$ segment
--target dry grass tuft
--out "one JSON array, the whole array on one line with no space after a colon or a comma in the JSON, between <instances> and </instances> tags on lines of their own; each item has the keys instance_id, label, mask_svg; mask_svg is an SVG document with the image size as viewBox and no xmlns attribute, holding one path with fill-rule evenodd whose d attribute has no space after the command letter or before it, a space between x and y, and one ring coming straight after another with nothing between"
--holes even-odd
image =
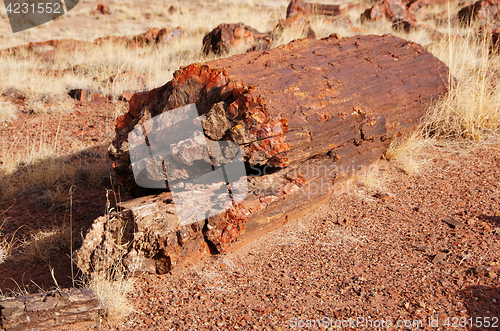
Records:
<instances>
[{"instance_id":1,"label":"dry grass tuft","mask_svg":"<svg viewBox=\"0 0 500 331\"><path fill-rule=\"evenodd\" d=\"M439 145L441 147L466 149L478 144L497 139L500 132L500 88L498 90L500 66L500 56L490 52L491 35L480 34L475 26L455 31L453 36L449 35L430 44L428 48L433 54L447 64L450 69L450 89L444 97L430 105L428 112L416 132L410 136L408 140L393 142L386 154L387 159L395 161L398 167L408 174L420 171L427 162L423 148Z\"/></svg>"},{"instance_id":2,"label":"dry grass tuft","mask_svg":"<svg viewBox=\"0 0 500 331\"><path fill-rule=\"evenodd\" d=\"M31 235L31 238L26 240L21 244L19 257L32 263L49 262L60 257L65 254L69 254L71 245L71 229L66 223L64 225L47 230L40 230Z\"/></svg>"},{"instance_id":3,"label":"dry grass tuft","mask_svg":"<svg viewBox=\"0 0 500 331\"><path fill-rule=\"evenodd\" d=\"M104 313L104 319L110 323L121 320L132 313L134 311L133 306L126 296L134 290L133 281L129 278L127 276L122 267L118 266L106 274L96 274L91 277L86 286L93 290L98 297L102 305Z\"/></svg>"},{"instance_id":4,"label":"dry grass tuft","mask_svg":"<svg viewBox=\"0 0 500 331\"><path fill-rule=\"evenodd\" d=\"M500 56L490 53L491 36L486 35L481 38L468 35L455 41L444 39L438 44L431 48L435 55L447 63L456 81L451 84L451 88L446 97L439 100L431 110L421 129L424 136L437 138L441 140L449 140L458 139L472 141L485 140L488 136L500 134L500 91L498 87L499 80L498 73L500 69Z\"/></svg>"},{"instance_id":5,"label":"dry grass tuft","mask_svg":"<svg viewBox=\"0 0 500 331\"><path fill-rule=\"evenodd\" d=\"M12 251L12 241L5 238L3 234L0 231L0 265L4 263L11 255Z\"/></svg>"},{"instance_id":6,"label":"dry grass tuft","mask_svg":"<svg viewBox=\"0 0 500 331\"><path fill-rule=\"evenodd\" d=\"M416 131L405 140L394 140L389 147L384 156L388 160L395 163L397 167L407 174L410 175L416 173L420 173L430 161L423 151L423 147L429 147L433 145L434 141L433 139L424 139L422 136L420 131Z\"/></svg>"},{"instance_id":7,"label":"dry grass tuft","mask_svg":"<svg viewBox=\"0 0 500 331\"><path fill-rule=\"evenodd\" d=\"M120 258L120 262L105 268L97 266L94 270L106 270L104 271L94 272L83 277L83 286L92 289L99 299L101 303L103 311L103 319L110 324L117 322L129 315L134 311L133 306L127 297L134 289L134 283L130 277L130 273L122 263ZM111 214L115 211L111 206L109 195L111 191L107 190L107 217L110 222L113 220ZM117 197L116 191L112 191L116 201Z\"/></svg>"},{"instance_id":8,"label":"dry grass tuft","mask_svg":"<svg viewBox=\"0 0 500 331\"><path fill-rule=\"evenodd\" d=\"M12 254L13 245L13 239L15 235L16 234L12 235L11 239L7 238L1 231L0 234L0 265L4 263ZM0 230L9 218L7 216L7 218L3 220L2 224L0 224ZM8 208L8 209L0 214L0 216L2 216L11 208ZM0 293L0 298L1 296L1 291Z\"/></svg>"},{"instance_id":9,"label":"dry grass tuft","mask_svg":"<svg viewBox=\"0 0 500 331\"><path fill-rule=\"evenodd\" d=\"M376 163L363 167L363 168L358 176L358 181L364 188L369 189L373 189L382 188L384 183L385 179L380 176L380 162L374 162Z\"/></svg>"},{"instance_id":10,"label":"dry grass tuft","mask_svg":"<svg viewBox=\"0 0 500 331\"><path fill-rule=\"evenodd\" d=\"M4 100L0 99L0 124L8 123L17 118L17 116L18 110L16 106L9 102Z\"/></svg>"},{"instance_id":11,"label":"dry grass tuft","mask_svg":"<svg viewBox=\"0 0 500 331\"><path fill-rule=\"evenodd\" d=\"M0 165L0 198L7 201L13 198L30 195L33 202L48 206L53 206L63 205L67 200L70 187L75 185L90 186L99 185L105 177L109 175L109 166L107 162L106 146L101 146L90 148L83 146L75 146L75 154L68 156L58 154L57 141L49 142L41 132L34 143L30 143L24 150L15 149L8 150L3 157L3 161Z\"/></svg>"}]
</instances>

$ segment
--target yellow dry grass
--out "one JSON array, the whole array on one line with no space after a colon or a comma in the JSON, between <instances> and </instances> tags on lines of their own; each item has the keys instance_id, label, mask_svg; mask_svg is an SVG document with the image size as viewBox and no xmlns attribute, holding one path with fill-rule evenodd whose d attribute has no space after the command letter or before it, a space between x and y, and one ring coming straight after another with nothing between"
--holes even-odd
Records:
<instances>
[{"instance_id":1,"label":"yellow dry grass","mask_svg":"<svg viewBox=\"0 0 500 331\"><path fill-rule=\"evenodd\" d=\"M500 132L500 92L498 88L500 67L500 55L490 52L491 35L479 34L477 28L473 26L461 30L462 34L449 35L428 45L429 51L442 60L450 69L450 88L446 96L430 105L427 113L418 129L405 141L394 142L386 153L387 158L394 161L405 172L409 174L417 172L424 167L428 161L422 148L431 146L468 148L493 139L497 139Z\"/></svg>"},{"instance_id":2,"label":"yellow dry grass","mask_svg":"<svg viewBox=\"0 0 500 331\"><path fill-rule=\"evenodd\" d=\"M101 303L103 311L103 317L106 322L111 323L122 320L125 317L131 314L134 310L132 303L129 300L127 295L134 290L133 281L121 268L116 267L107 274L95 274L87 281L86 286L94 291Z\"/></svg>"},{"instance_id":3,"label":"yellow dry grass","mask_svg":"<svg viewBox=\"0 0 500 331\"><path fill-rule=\"evenodd\" d=\"M46 262L47 263L63 255L67 255L71 254L70 250L71 234L71 230L68 224L64 224L64 225L45 230L34 231L30 238L24 240L24 241L19 248L19 254L15 255L18 258L24 259L32 263Z\"/></svg>"},{"instance_id":4,"label":"yellow dry grass","mask_svg":"<svg viewBox=\"0 0 500 331\"><path fill-rule=\"evenodd\" d=\"M500 67L500 56L490 53L491 35L479 36L469 34L456 40L442 40L431 48L431 51L448 65L452 75L457 81L452 81L451 88L447 96L435 104L429 113L421 131L427 136L437 137L441 139L451 139L482 140L493 134L498 134L500 129L500 91L497 86L500 78L498 74Z\"/></svg>"},{"instance_id":5,"label":"yellow dry grass","mask_svg":"<svg viewBox=\"0 0 500 331\"><path fill-rule=\"evenodd\" d=\"M57 141L49 141L42 131L36 142L28 144L18 149L9 148L2 153L2 162L0 166L0 197L3 201L7 201L24 196L30 195L33 201L50 207L64 204L67 199L70 187L74 185L81 185L86 186L99 185L104 178L109 175L109 166L106 161L106 146L90 148L76 145L72 155L61 155L57 145Z\"/></svg>"}]
</instances>

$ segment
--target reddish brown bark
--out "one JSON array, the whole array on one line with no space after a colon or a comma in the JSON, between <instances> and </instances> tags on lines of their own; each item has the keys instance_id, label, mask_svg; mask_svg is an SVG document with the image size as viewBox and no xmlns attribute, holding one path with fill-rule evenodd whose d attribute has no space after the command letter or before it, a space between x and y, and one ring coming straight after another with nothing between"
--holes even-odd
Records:
<instances>
[{"instance_id":1,"label":"reddish brown bark","mask_svg":"<svg viewBox=\"0 0 500 331\"><path fill-rule=\"evenodd\" d=\"M300 19L307 18L312 15L331 16L329 17L340 16L346 13L341 9L340 5L323 4L307 2L303 0L292 0L287 7L287 11L286 16L287 20L295 20Z\"/></svg>"}]
</instances>

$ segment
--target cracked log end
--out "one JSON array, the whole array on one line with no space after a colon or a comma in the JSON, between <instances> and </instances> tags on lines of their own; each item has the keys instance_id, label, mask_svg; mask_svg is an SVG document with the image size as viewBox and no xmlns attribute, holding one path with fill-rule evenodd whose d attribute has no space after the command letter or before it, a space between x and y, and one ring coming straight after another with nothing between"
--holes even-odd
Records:
<instances>
[{"instance_id":1,"label":"cracked log end","mask_svg":"<svg viewBox=\"0 0 500 331\"><path fill-rule=\"evenodd\" d=\"M124 186L138 196L152 192L137 186L134 180L130 160L128 135L135 128L141 127L147 135L160 135L150 120L173 109L195 103L208 147L218 140L240 145L248 176L246 180L248 195L228 208L209 198L212 213L202 220L189 224L179 218L173 203L176 195L169 192L144 197L122 204L123 210L113 216L113 223L98 219L78 252L78 266L86 272L121 258L134 270L165 272L185 263L195 261L210 252L224 252L315 208L325 200L338 183L380 158L393 138L415 127L431 101L436 100L447 91L448 67L419 45L390 35L341 38L334 36L320 40L298 40L269 51L247 53L209 62L193 64L179 69L169 83L148 93L136 94L130 101L130 111L117 121L117 134L109 150L115 172ZM200 200L225 187L214 183L203 188L201 198L193 194L183 197L182 205L185 210L195 209ZM163 165L173 168L194 158L206 163L201 150L192 149L189 153L163 160ZM119 242L112 234L120 227L130 223L128 230L122 232L128 241ZM187 134L174 125L167 137ZM187 138L182 148L194 148L192 141L199 140L194 136ZM162 171L150 172L161 177Z\"/></svg>"}]
</instances>

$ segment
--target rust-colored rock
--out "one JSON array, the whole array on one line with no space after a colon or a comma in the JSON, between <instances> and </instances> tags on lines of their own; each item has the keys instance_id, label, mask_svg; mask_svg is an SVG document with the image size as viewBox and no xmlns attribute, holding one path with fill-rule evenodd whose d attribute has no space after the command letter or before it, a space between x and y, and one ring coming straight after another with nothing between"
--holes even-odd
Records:
<instances>
[{"instance_id":1,"label":"rust-colored rock","mask_svg":"<svg viewBox=\"0 0 500 331\"><path fill-rule=\"evenodd\" d=\"M301 33L303 37L311 39L316 39L316 33L312 28L309 20L312 15L322 16L325 21L335 26L352 27L352 23L349 17L339 5L331 5L312 3L306 2L302 0L292 0L287 7L286 19L280 21L273 30L265 33L261 33L254 29L242 23L232 24L221 24L205 36L203 40L203 50L205 54L213 53L218 54L227 54L233 51L263 51L269 49L272 43L280 39L280 38L286 30L302 29Z\"/></svg>"},{"instance_id":2,"label":"rust-colored rock","mask_svg":"<svg viewBox=\"0 0 500 331\"><path fill-rule=\"evenodd\" d=\"M303 0L292 0L289 4L287 8L286 20L282 20L269 34L271 35L273 40L277 40L286 29L295 29L299 28L303 29L302 34L305 38L315 39L316 35L311 26L309 21L312 16L321 16L325 21L338 26L347 26L351 27L352 23L349 17L344 10L338 5L322 4L307 2Z\"/></svg>"},{"instance_id":3,"label":"rust-colored rock","mask_svg":"<svg viewBox=\"0 0 500 331\"><path fill-rule=\"evenodd\" d=\"M117 134L109 150L118 179L134 194L144 196L121 204L121 211L95 221L92 230L88 233L78 254L77 264L85 272L106 268L121 258L130 270L165 273L177 266L196 261L214 250L225 252L313 209L323 202L337 185L380 157L392 139L415 127L431 101L440 97L447 91L448 69L444 64L418 45L390 35L380 36L359 36L341 39L334 36L321 40L303 39L268 51L240 54L229 58L186 66L175 72L173 80L159 89L134 95L130 101L130 111L117 122ZM196 103L205 135L213 140L232 141L239 145L247 168L248 193L244 199L214 215L187 225L183 224L177 215L171 191L148 196L153 191L138 187L133 178L129 154L129 133L137 126L151 131L149 119L168 111L191 103ZM164 181L165 163L156 163L154 156L149 159L149 172ZM181 203L186 210L197 207L197 196L187 195ZM222 188L218 183L204 187L204 192L214 192ZM174 159L168 165L181 161Z\"/></svg>"},{"instance_id":4,"label":"rust-colored rock","mask_svg":"<svg viewBox=\"0 0 500 331\"><path fill-rule=\"evenodd\" d=\"M401 0L385 0L380 3L375 4L370 8L364 11L361 15L361 21L368 21L379 20L385 18L389 20L394 23L405 20L406 22L411 20L407 12L405 3Z\"/></svg>"},{"instance_id":5,"label":"rust-colored rock","mask_svg":"<svg viewBox=\"0 0 500 331\"><path fill-rule=\"evenodd\" d=\"M252 47L259 49L267 49L271 42L270 34L259 32L251 27L241 23L234 24L221 24L209 33L204 36L203 41L203 52L206 54L212 53L219 54L226 54L235 49L246 50Z\"/></svg>"},{"instance_id":6,"label":"rust-colored rock","mask_svg":"<svg viewBox=\"0 0 500 331\"><path fill-rule=\"evenodd\" d=\"M310 3L307 3L303 0L291 0L287 7L286 18L289 19L299 19L307 17L311 15L312 9Z\"/></svg>"},{"instance_id":7,"label":"rust-colored rock","mask_svg":"<svg viewBox=\"0 0 500 331\"><path fill-rule=\"evenodd\" d=\"M407 4L407 14L412 20L417 21L422 21L426 18L427 14L427 9L429 2L428 0L417 0L411 2Z\"/></svg>"},{"instance_id":8,"label":"rust-colored rock","mask_svg":"<svg viewBox=\"0 0 500 331\"><path fill-rule=\"evenodd\" d=\"M344 15L346 13L341 9L340 5L320 4L316 3L306 2L303 0L292 0L289 4L287 8L286 19L291 22L298 20L305 19L309 18L312 15L329 16L331 17Z\"/></svg>"},{"instance_id":9,"label":"rust-colored rock","mask_svg":"<svg viewBox=\"0 0 500 331\"><path fill-rule=\"evenodd\" d=\"M94 41L95 44L101 44L104 42L108 42L125 45L132 48L136 48L140 47L163 44L173 39L180 38L186 36L185 32L182 28L178 27L174 29L161 28L163 29L153 28L143 33L138 35L131 38L111 36L99 38Z\"/></svg>"},{"instance_id":10,"label":"rust-colored rock","mask_svg":"<svg viewBox=\"0 0 500 331\"><path fill-rule=\"evenodd\" d=\"M138 46L151 45L161 44L173 39L181 38L186 36L185 32L182 28L178 27L174 29L170 29L164 28L163 29L155 28L151 29L146 32L131 39L130 44L136 43Z\"/></svg>"},{"instance_id":11,"label":"rust-colored rock","mask_svg":"<svg viewBox=\"0 0 500 331\"><path fill-rule=\"evenodd\" d=\"M83 50L91 44L90 42L70 39L61 39L59 40L51 40L39 42L35 42L6 49L0 51L0 54L5 55L13 55L21 57L35 56L43 61L49 61L54 59L56 50L69 54L75 53Z\"/></svg>"},{"instance_id":12,"label":"rust-colored rock","mask_svg":"<svg viewBox=\"0 0 500 331\"><path fill-rule=\"evenodd\" d=\"M91 12L92 15L99 15L97 14L105 15L109 15L112 13L107 5L99 4L98 4L96 9Z\"/></svg>"},{"instance_id":13,"label":"rust-colored rock","mask_svg":"<svg viewBox=\"0 0 500 331\"><path fill-rule=\"evenodd\" d=\"M90 93L88 90L82 89L73 89L68 92L68 95L72 98L76 100L81 102L88 101L90 97Z\"/></svg>"},{"instance_id":14,"label":"rust-colored rock","mask_svg":"<svg viewBox=\"0 0 500 331\"><path fill-rule=\"evenodd\" d=\"M185 32L182 28L178 27L174 29L160 28L153 28L141 34L131 38L123 36L110 36L98 38L93 41L86 41L69 39L51 40L27 44L5 49L0 51L2 55L30 56L34 55L44 61L50 61L54 60L56 51L61 53L70 54L83 51L94 45L100 45L104 43L110 43L127 46L133 48L160 45L168 43L168 41L186 36ZM76 68L68 70L76 70Z\"/></svg>"},{"instance_id":15,"label":"rust-colored rock","mask_svg":"<svg viewBox=\"0 0 500 331\"><path fill-rule=\"evenodd\" d=\"M424 30L428 32L431 37L436 39L442 37L441 33L430 26L419 22L428 19L427 7L435 5L442 5L443 0L383 0L382 2L378 3L367 9L361 14L360 18L362 22L386 19L392 22L393 29L398 30L403 30L407 32L414 30Z\"/></svg>"},{"instance_id":16,"label":"rust-colored rock","mask_svg":"<svg viewBox=\"0 0 500 331\"><path fill-rule=\"evenodd\" d=\"M131 99L134 95L134 93L130 92L124 92L121 94L121 98L126 101L130 101Z\"/></svg>"}]
</instances>

